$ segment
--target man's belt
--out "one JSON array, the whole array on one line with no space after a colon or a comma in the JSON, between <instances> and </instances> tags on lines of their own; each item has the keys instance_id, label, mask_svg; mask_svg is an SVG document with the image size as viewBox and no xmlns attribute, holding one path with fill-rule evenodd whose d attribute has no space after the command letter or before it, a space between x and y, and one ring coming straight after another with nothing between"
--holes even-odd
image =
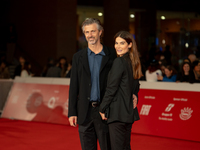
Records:
<instances>
[{"instance_id":1,"label":"man's belt","mask_svg":"<svg viewBox=\"0 0 200 150\"><path fill-rule=\"evenodd\" d=\"M90 102L92 106L93 107L97 107L101 104L97 101L92 101Z\"/></svg>"}]
</instances>

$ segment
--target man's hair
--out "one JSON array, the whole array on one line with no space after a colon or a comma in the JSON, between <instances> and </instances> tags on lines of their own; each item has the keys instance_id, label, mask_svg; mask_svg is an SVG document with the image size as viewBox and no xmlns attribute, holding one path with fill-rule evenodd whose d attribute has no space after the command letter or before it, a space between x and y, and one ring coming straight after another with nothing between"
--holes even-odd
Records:
<instances>
[{"instance_id":1,"label":"man's hair","mask_svg":"<svg viewBox=\"0 0 200 150\"><path fill-rule=\"evenodd\" d=\"M82 31L84 34L84 27L88 25L90 25L96 23L97 25L98 30L101 31L102 30L103 32L103 28L101 23L99 19L95 18L87 18L82 24Z\"/></svg>"}]
</instances>

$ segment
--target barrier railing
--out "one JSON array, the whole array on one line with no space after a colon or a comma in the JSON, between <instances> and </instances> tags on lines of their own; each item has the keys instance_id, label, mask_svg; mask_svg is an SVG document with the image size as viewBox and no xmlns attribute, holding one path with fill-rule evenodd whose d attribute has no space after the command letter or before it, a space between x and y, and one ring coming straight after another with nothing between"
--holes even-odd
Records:
<instances>
[{"instance_id":1,"label":"barrier railing","mask_svg":"<svg viewBox=\"0 0 200 150\"><path fill-rule=\"evenodd\" d=\"M0 79L0 112L2 112L4 106L8 95L10 90L13 83L13 80L11 79Z\"/></svg>"}]
</instances>

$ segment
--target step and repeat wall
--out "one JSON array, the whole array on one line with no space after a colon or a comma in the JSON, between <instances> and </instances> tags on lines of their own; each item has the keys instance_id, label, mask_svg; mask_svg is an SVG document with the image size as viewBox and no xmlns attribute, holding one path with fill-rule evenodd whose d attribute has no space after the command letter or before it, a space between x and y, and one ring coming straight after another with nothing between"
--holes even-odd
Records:
<instances>
[{"instance_id":1,"label":"step and repeat wall","mask_svg":"<svg viewBox=\"0 0 200 150\"><path fill-rule=\"evenodd\" d=\"M196 141L200 141L200 131L199 129L200 125L200 121L199 117L200 111L199 107L200 105L200 84L179 83L159 82L153 82L155 83L147 82L140 82L141 86L139 93L139 100L138 107L140 116L140 120L135 122L133 125L132 132L136 133L145 134L168 137L182 139Z\"/></svg>"},{"instance_id":2,"label":"step and repeat wall","mask_svg":"<svg viewBox=\"0 0 200 150\"><path fill-rule=\"evenodd\" d=\"M25 120L30 121L36 121L53 123L62 124L69 124L67 115L68 113L68 101L69 83L69 79L65 78L66 79L58 78L24 78L16 77L15 79L6 103L4 107L3 112L1 117L13 119Z\"/></svg>"},{"instance_id":3,"label":"step and repeat wall","mask_svg":"<svg viewBox=\"0 0 200 150\"><path fill-rule=\"evenodd\" d=\"M152 82L140 81L140 89L138 97L138 109L140 116L140 120L135 122L133 125L132 132L135 133L144 134L167 137L187 140L200 141L200 132L199 128L200 124L199 116L200 112L199 105L200 107L200 84L179 83L159 82ZM30 78L26 78L16 77L11 88L4 108L1 117L5 118L34 121L46 122L60 124L69 125L67 114L68 114L68 107L69 85L70 79L64 78L42 78L38 77Z\"/></svg>"}]
</instances>

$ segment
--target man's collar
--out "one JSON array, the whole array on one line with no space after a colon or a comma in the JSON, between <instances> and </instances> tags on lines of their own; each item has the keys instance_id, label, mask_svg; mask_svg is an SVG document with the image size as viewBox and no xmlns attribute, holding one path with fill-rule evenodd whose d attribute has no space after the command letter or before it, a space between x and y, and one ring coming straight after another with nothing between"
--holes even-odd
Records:
<instances>
[{"instance_id":1,"label":"man's collar","mask_svg":"<svg viewBox=\"0 0 200 150\"><path fill-rule=\"evenodd\" d=\"M90 56L93 52L89 49L89 46L87 50L87 51Z\"/></svg>"},{"instance_id":2,"label":"man's collar","mask_svg":"<svg viewBox=\"0 0 200 150\"><path fill-rule=\"evenodd\" d=\"M105 56L105 53L103 49L102 50L100 53L97 54ZM88 54L91 55L93 53L95 53L89 49L89 46L88 48Z\"/></svg>"}]
</instances>

